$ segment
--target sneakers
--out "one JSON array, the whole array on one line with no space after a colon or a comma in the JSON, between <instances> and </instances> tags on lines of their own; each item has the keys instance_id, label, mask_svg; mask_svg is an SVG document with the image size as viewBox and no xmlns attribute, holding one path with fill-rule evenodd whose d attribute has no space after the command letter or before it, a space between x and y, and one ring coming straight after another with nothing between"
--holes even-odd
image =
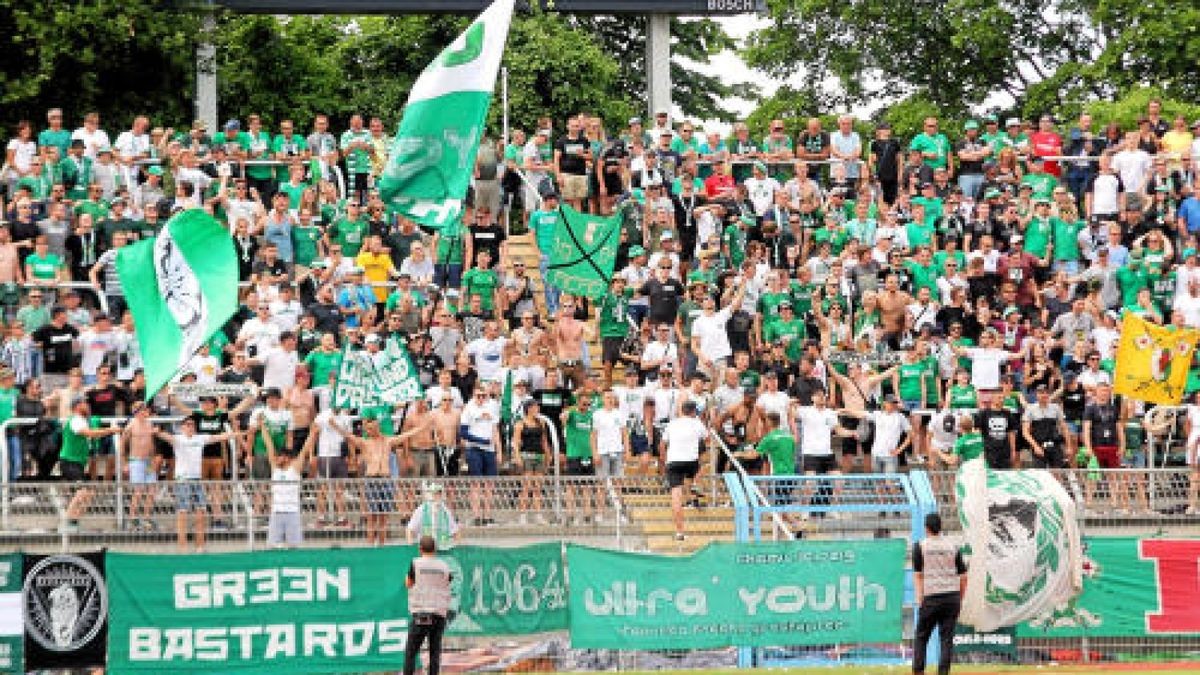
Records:
<instances>
[{"instance_id":1,"label":"sneakers","mask_svg":"<svg viewBox=\"0 0 1200 675\"><path fill-rule=\"evenodd\" d=\"M674 541L681 542L686 540L686 535L682 532L676 532L674 536Z\"/></svg>"}]
</instances>

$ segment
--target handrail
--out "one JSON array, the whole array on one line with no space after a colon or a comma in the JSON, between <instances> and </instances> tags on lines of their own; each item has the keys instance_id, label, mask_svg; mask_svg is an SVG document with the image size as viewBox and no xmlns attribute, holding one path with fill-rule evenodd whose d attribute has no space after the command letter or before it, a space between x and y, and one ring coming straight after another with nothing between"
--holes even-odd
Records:
<instances>
[{"instance_id":1,"label":"handrail","mask_svg":"<svg viewBox=\"0 0 1200 675\"><path fill-rule=\"evenodd\" d=\"M772 506L744 468L741 463L732 453L725 442L720 437L715 429L709 428L709 435L715 440L717 445L726 456L741 480L742 484L748 488L747 492L753 495L757 506L768 507ZM773 511L769 514L778 531L782 531L788 539L796 539L795 534L783 519L779 513Z\"/></svg>"}]
</instances>

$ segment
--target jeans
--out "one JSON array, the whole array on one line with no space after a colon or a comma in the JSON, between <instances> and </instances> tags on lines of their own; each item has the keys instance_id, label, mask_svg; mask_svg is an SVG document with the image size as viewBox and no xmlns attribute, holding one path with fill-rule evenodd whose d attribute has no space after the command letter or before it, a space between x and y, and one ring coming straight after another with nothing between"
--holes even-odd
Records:
<instances>
[{"instance_id":1,"label":"jeans","mask_svg":"<svg viewBox=\"0 0 1200 675\"><path fill-rule=\"evenodd\" d=\"M19 436L9 436L7 440L8 442L9 456L8 463L9 461L8 481L17 481L21 476L23 468L23 455L22 451L21 440Z\"/></svg>"},{"instance_id":2,"label":"jeans","mask_svg":"<svg viewBox=\"0 0 1200 675\"><path fill-rule=\"evenodd\" d=\"M415 672L417 655L423 643L428 639L429 645L429 659L426 670L428 675L438 675L440 668L441 649L442 637L446 627L446 620L444 616L436 615L414 615L410 623L407 638L403 668L404 675L411 675Z\"/></svg>"},{"instance_id":3,"label":"jeans","mask_svg":"<svg viewBox=\"0 0 1200 675\"><path fill-rule=\"evenodd\" d=\"M539 268L544 288L544 293L548 314L552 316L557 313L559 305L560 290L546 281L549 264L549 256L541 253L539 261Z\"/></svg>"},{"instance_id":4,"label":"jeans","mask_svg":"<svg viewBox=\"0 0 1200 675\"><path fill-rule=\"evenodd\" d=\"M1087 185L1091 177L1091 171L1086 169L1068 169L1066 176L1067 187L1074 196L1076 200L1077 204L1082 204Z\"/></svg>"},{"instance_id":5,"label":"jeans","mask_svg":"<svg viewBox=\"0 0 1200 675\"><path fill-rule=\"evenodd\" d=\"M984 183L985 178L983 174L960 174L958 178L958 185L967 199L978 200L980 190Z\"/></svg>"},{"instance_id":6,"label":"jeans","mask_svg":"<svg viewBox=\"0 0 1200 675\"><path fill-rule=\"evenodd\" d=\"M437 263L435 267L433 282L441 288L452 288L457 289L461 285L461 281L463 269L462 263ZM466 305L465 298L463 304Z\"/></svg>"},{"instance_id":7,"label":"jeans","mask_svg":"<svg viewBox=\"0 0 1200 675\"><path fill-rule=\"evenodd\" d=\"M915 674L924 672L928 642L936 626L939 633L939 664L938 671L940 675L946 675L950 672L953 655L953 640L957 621L961 606L960 594L952 593L926 597L920 605L917 624L915 631L913 663L912 670Z\"/></svg>"}]
</instances>

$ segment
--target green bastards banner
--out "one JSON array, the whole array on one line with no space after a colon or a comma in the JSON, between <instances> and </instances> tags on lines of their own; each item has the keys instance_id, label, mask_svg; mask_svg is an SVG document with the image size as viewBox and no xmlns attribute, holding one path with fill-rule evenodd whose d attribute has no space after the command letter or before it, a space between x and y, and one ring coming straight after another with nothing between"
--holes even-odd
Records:
<instances>
[{"instance_id":1,"label":"green bastards banner","mask_svg":"<svg viewBox=\"0 0 1200 675\"><path fill-rule=\"evenodd\" d=\"M670 558L569 546L571 643L578 648L644 649L825 644L897 642L901 639L905 543L899 540L841 542L797 542L774 544L712 544L688 558Z\"/></svg>"}]
</instances>

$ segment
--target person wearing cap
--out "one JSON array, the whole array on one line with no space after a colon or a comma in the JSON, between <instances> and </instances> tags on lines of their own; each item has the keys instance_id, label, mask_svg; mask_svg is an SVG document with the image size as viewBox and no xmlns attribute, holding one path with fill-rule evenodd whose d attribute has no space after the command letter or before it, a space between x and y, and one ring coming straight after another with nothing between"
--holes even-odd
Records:
<instances>
[{"instance_id":1,"label":"person wearing cap","mask_svg":"<svg viewBox=\"0 0 1200 675\"><path fill-rule=\"evenodd\" d=\"M237 432L225 432L218 434L197 434L195 420L186 417L180 424L180 433L170 434L157 429L154 433L155 438L173 447L175 461L175 487L177 543L181 552L187 549L189 533L188 516L192 514L191 534L194 538L196 553L204 552L207 530L207 502L205 486L200 483L203 447L210 443L223 443L236 436Z\"/></svg>"},{"instance_id":2,"label":"person wearing cap","mask_svg":"<svg viewBox=\"0 0 1200 675\"><path fill-rule=\"evenodd\" d=\"M984 181L983 162L991 157L992 149L979 133L979 123L974 120L968 120L964 125L964 135L955 145L955 151L959 164L959 169L957 183L963 194L969 199L974 200L978 198Z\"/></svg>"},{"instance_id":3,"label":"person wearing cap","mask_svg":"<svg viewBox=\"0 0 1200 675\"><path fill-rule=\"evenodd\" d=\"M533 242L539 257L539 268L544 290L546 310L550 315L557 314L560 291L555 285L546 282L549 266L549 257L554 245L559 214L559 200L556 194L551 193L546 195L540 206L532 211L528 220L527 227L534 235Z\"/></svg>"},{"instance_id":4,"label":"person wearing cap","mask_svg":"<svg viewBox=\"0 0 1200 675\"><path fill-rule=\"evenodd\" d=\"M286 406L280 390L271 388L263 390L265 405L257 408L251 413L249 428L253 440L251 450L246 457L246 470L251 480L270 480L272 467L270 460L270 453L293 454L294 429L292 412ZM255 491L256 512L261 513L262 503L266 493L262 491Z\"/></svg>"},{"instance_id":5,"label":"person wearing cap","mask_svg":"<svg viewBox=\"0 0 1200 675\"><path fill-rule=\"evenodd\" d=\"M1051 393L1047 385L1041 384L1035 388L1035 401L1025 406L1022 418L1022 434L1032 450L1034 468L1059 469L1067 468L1065 449L1070 432L1061 406L1051 400Z\"/></svg>"},{"instance_id":6,"label":"person wearing cap","mask_svg":"<svg viewBox=\"0 0 1200 675\"><path fill-rule=\"evenodd\" d=\"M426 537L432 538L437 544L439 550L449 550L461 536L461 528L445 500L445 489L441 482L430 480L423 484L421 490L422 500L413 512L405 528L407 542L411 544Z\"/></svg>"},{"instance_id":7,"label":"person wearing cap","mask_svg":"<svg viewBox=\"0 0 1200 675\"><path fill-rule=\"evenodd\" d=\"M1027 134L1023 131L1020 119L1015 117L1006 118L1005 125L1005 130L999 140L1001 144L1004 148L1011 148L1019 158L1023 158L1027 154L1030 142Z\"/></svg>"},{"instance_id":8,"label":"person wearing cap","mask_svg":"<svg viewBox=\"0 0 1200 675\"><path fill-rule=\"evenodd\" d=\"M643 148L649 146L653 141L651 135L645 128L642 118L638 116L633 116L628 119L627 124L628 130L620 137L624 140L627 147L633 145L635 141L640 141Z\"/></svg>"},{"instance_id":9,"label":"person wearing cap","mask_svg":"<svg viewBox=\"0 0 1200 675\"><path fill-rule=\"evenodd\" d=\"M553 154L554 172L558 178L563 197L576 211L582 211L584 202L588 195L587 169L593 158L590 141L584 133L578 117L573 116L568 119L566 133L555 142Z\"/></svg>"},{"instance_id":10,"label":"person wearing cap","mask_svg":"<svg viewBox=\"0 0 1200 675\"><path fill-rule=\"evenodd\" d=\"M633 289L627 287L625 278L619 275L613 275L609 288L609 292L602 297L597 307L597 326L601 343L605 388L611 387L614 367L619 363L624 362L623 348L629 333L628 307L633 294Z\"/></svg>"},{"instance_id":11,"label":"person wearing cap","mask_svg":"<svg viewBox=\"0 0 1200 675\"><path fill-rule=\"evenodd\" d=\"M1046 170L1045 162L1041 156L1030 156L1028 165L1028 169L1019 181L1021 186L1031 186L1033 190L1033 199L1052 199L1054 188L1058 186L1058 178Z\"/></svg>"}]
</instances>

